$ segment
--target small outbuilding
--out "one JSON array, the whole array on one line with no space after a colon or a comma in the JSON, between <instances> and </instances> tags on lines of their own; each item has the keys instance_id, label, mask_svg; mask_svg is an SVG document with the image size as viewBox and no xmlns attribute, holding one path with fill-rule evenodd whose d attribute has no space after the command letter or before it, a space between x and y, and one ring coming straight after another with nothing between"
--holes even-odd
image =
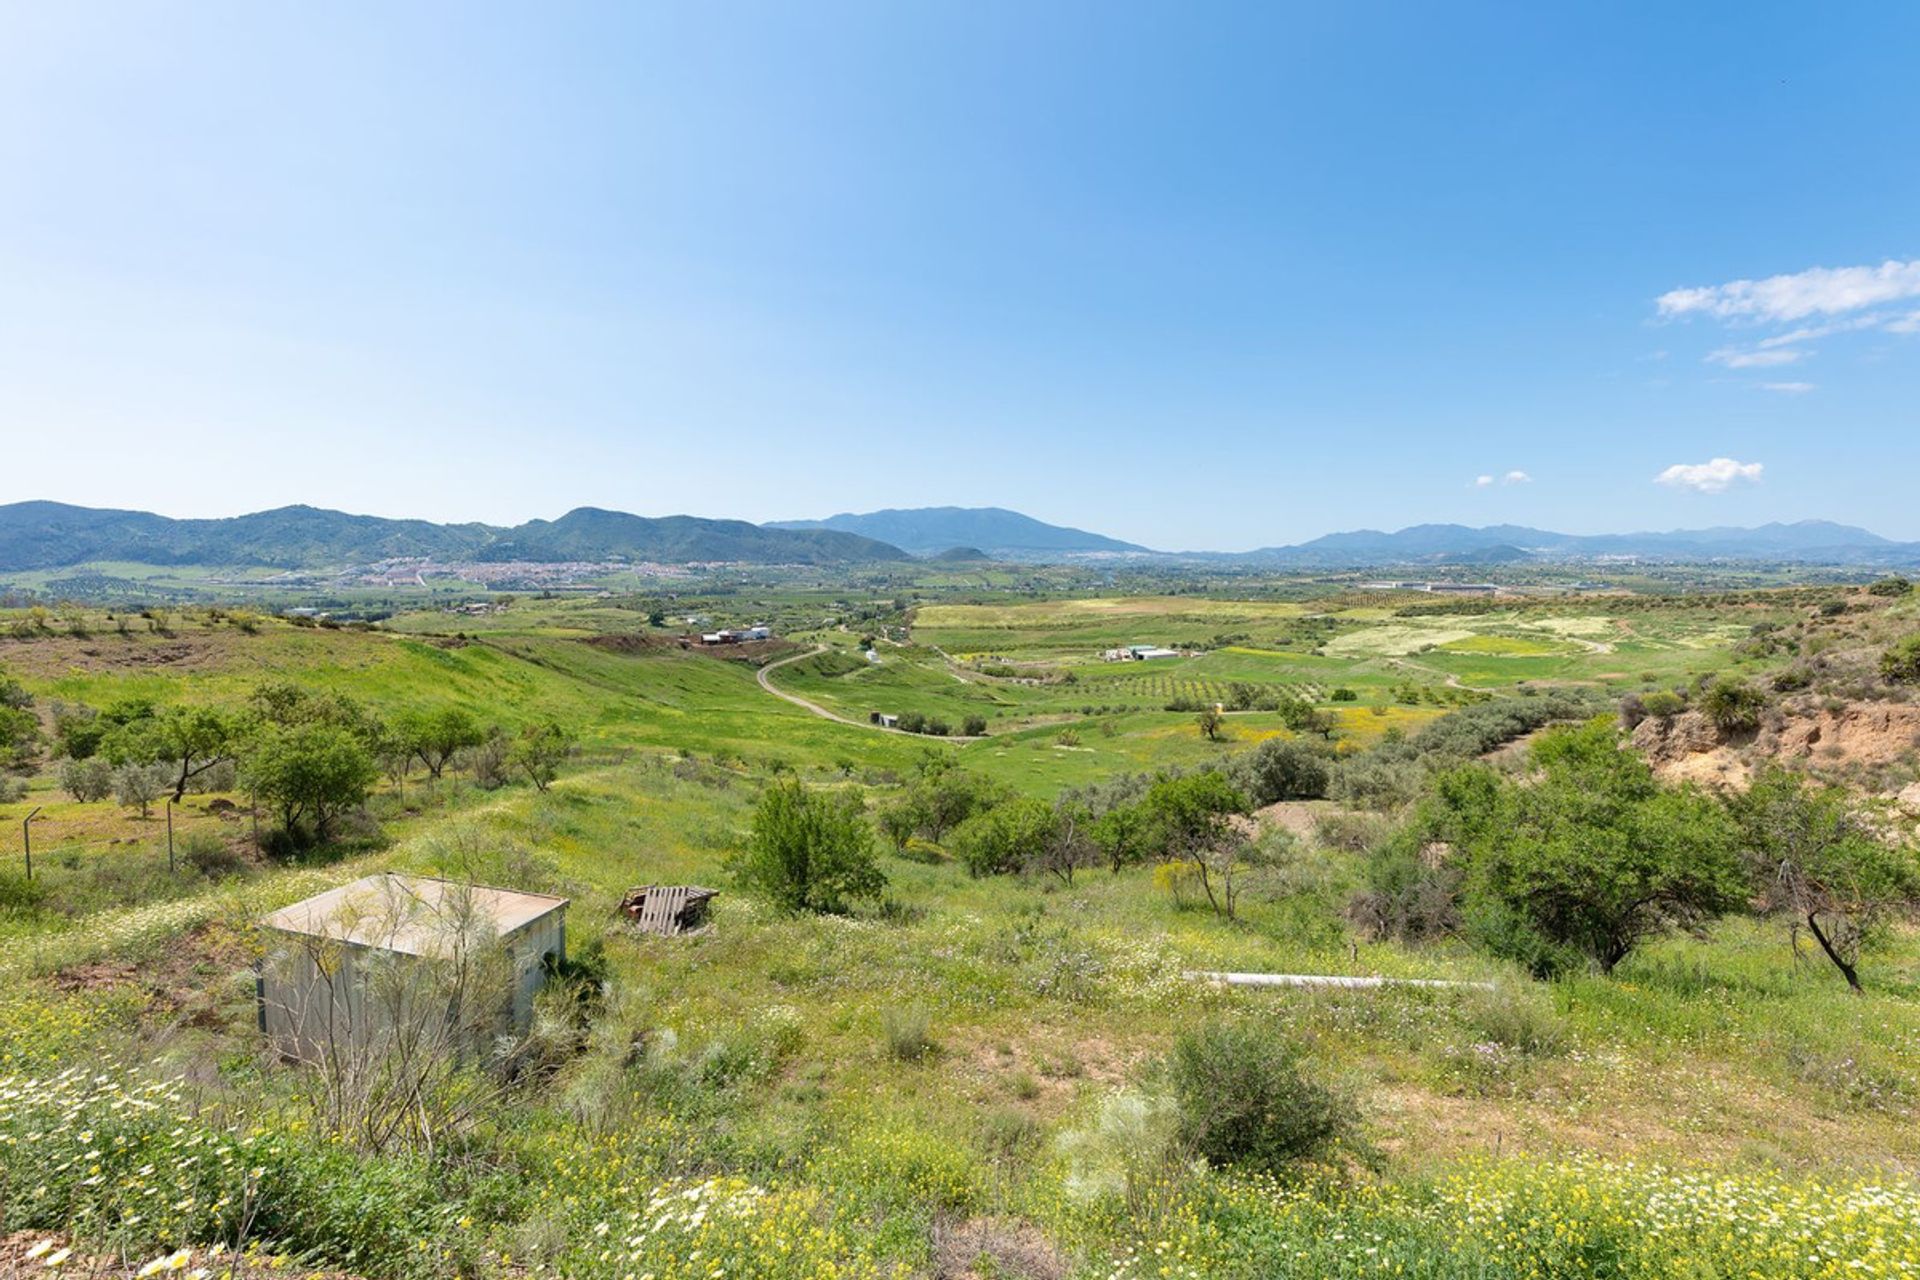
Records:
<instances>
[{"instance_id":1,"label":"small outbuilding","mask_svg":"<svg viewBox=\"0 0 1920 1280\"><path fill-rule=\"evenodd\" d=\"M565 958L565 898L428 877L386 873L372 875L281 909L260 921L266 946L257 977L259 1028L288 1057L313 1057L331 1046L360 1045L412 1018L449 1018L472 1024L475 1009L484 1006L493 1030L523 1032L531 1024L534 998L554 965Z\"/></svg>"}]
</instances>

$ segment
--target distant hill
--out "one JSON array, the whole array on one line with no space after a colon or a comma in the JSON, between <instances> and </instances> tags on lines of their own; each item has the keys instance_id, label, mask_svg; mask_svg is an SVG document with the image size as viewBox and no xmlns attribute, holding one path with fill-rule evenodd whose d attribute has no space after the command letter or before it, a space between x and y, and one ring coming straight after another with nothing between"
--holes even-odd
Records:
<instances>
[{"instance_id":1,"label":"distant hill","mask_svg":"<svg viewBox=\"0 0 1920 1280\"><path fill-rule=\"evenodd\" d=\"M996 508L933 507L909 509L888 509L861 514L843 513L821 520L770 521L766 528L790 530L836 530L880 540L923 557L956 547L978 548L996 557L1029 558L1044 554L1079 553L1143 553L1147 548L1074 528L1049 524L1008 509Z\"/></svg>"},{"instance_id":2,"label":"distant hill","mask_svg":"<svg viewBox=\"0 0 1920 1280\"><path fill-rule=\"evenodd\" d=\"M178 520L143 512L87 508L49 502L0 504L0 571L50 569L97 561L128 561L149 564L215 566L257 565L290 568L336 567L404 556L430 556L441 560L554 561L618 558L674 563L714 561L804 564L864 563L908 558L899 548L854 534L829 530L790 531L769 529L748 522L680 516L649 518L583 507L552 521L536 520L511 528L362 516L298 505L231 518Z\"/></svg>"},{"instance_id":3,"label":"distant hill","mask_svg":"<svg viewBox=\"0 0 1920 1280\"><path fill-rule=\"evenodd\" d=\"M1422 524L1391 532L1361 530L1330 534L1296 545L1265 548L1235 558L1282 566L1331 568L1424 563L1497 563L1627 557L1656 560L1741 560L1860 565L1903 564L1920 562L1920 544L1892 542L1866 530L1826 521L1812 520L1747 528L1732 527L1600 535L1572 535L1514 525L1475 527L1451 524Z\"/></svg>"},{"instance_id":4,"label":"distant hill","mask_svg":"<svg viewBox=\"0 0 1920 1280\"><path fill-rule=\"evenodd\" d=\"M101 561L190 566L343 567L397 557L430 557L444 561L545 562L620 559L679 564L705 562L826 565L876 563L908 559L1047 561L1090 555L1159 555L1140 546L995 508L894 510L764 525L681 515L653 518L588 507L511 527L380 518L298 505L223 519L174 519L144 512L33 501L0 506L0 573L55 569ZM1247 553L1187 553L1210 562L1305 570L1404 565L1498 565L1620 557L1659 561L1766 561L1873 567L1920 566L1920 543L1896 543L1860 528L1821 520L1760 526L1576 536L1522 526L1416 525L1396 531L1356 530Z\"/></svg>"}]
</instances>

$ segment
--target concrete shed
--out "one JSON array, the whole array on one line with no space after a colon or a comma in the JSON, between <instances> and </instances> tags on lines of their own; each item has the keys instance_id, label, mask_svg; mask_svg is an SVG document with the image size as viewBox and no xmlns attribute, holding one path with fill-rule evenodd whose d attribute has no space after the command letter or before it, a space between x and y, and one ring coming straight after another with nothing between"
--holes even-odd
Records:
<instances>
[{"instance_id":1,"label":"concrete shed","mask_svg":"<svg viewBox=\"0 0 1920 1280\"><path fill-rule=\"evenodd\" d=\"M311 1058L331 1046L361 1046L415 1019L471 1020L482 1006L489 1030L524 1032L531 1022L534 998L548 975L549 963L565 959L565 898L427 877L386 873L372 875L281 909L260 921L266 945L257 981L259 1026L285 1055Z\"/></svg>"}]
</instances>

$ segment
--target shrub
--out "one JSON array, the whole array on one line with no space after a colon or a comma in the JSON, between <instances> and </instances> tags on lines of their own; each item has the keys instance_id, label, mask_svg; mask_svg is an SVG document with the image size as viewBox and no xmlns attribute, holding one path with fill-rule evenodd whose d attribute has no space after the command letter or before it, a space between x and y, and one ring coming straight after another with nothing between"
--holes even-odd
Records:
<instances>
[{"instance_id":1,"label":"shrub","mask_svg":"<svg viewBox=\"0 0 1920 1280\"><path fill-rule=\"evenodd\" d=\"M1557 1053L1564 1047L1568 1028L1556 1009L1550 992L1536 984L1500 982L1489 988L1471 988L1461 1002L1461 1015L1479 1039L1528 1055L1545 1056Z\"/></svg>"},{"instance_id":2,"label":"shrub","mask_svg":"<svg viewBox=\"0 0 1920 1280\"><path fill-rule=\"evenodd\" d=\"M1906 636L1888 648L1882 655L1880 666L1883 677L1890 681L1902 683L1920 683L1920 631Z\"/></svg>"},{"instance_id":3,"label":"shrub","mask_svg":"<svg viewBox=\"0 0 1920 1280\"><path fill-rule=\"evenodd\" d=\"M1129 1090L1107 1095L1090 1124L1064 1132L1058 1143L1067 1163L1065 1190L1071 1198L1083 1201L1119 1199L1134 1219L1152 1218L1174 1201L1188 1161L1178 1136L1178 1119L1173 1102L1164 1096Z\"/></svg>"},{"instance_id":4,"label":"shrub","mask_svg":"<svg viewBox=\"0 0 1920 1280\"><path fill-rule=\"evenodd\" d=\"M1504 778L1484 766L1465 766L1442 777L1409 834L1409 840L1444 841L1456 851L1465 874L1465 924L1487 950L1522 962L1543 976L1582 956L1608 973L1639 943L1675 925L1696 925L1741 904L1749 888L1731 824L1718 802L1692 788L1664 788L1639 756L1622 748L1612 724L1597 722L1542 735L1529 755L1539 778L1525 782Z\"/></svg>"},{"instance_id":5,"label":"shrub","mask_svg":"<svg viewBox=\"0 0 1920 1280\"><path fill-rule=\"evenodd\" d=\"M10 870L0 871L0 917L12 915L30 915L37 911L48 896L44 880L29 880L22 874Z\"/></svg>"},{"instance_id":6,"label":"shrub","mask_svg":"<svg viewBox=\"0 0 1920 1280\"><path fill-rule=\"evenodd\" d=\"M1179 1138L1183 1144L1215 1166L1237 1165L1278 1173L1297 1162L1323 1155L1357 1132L1357 1110L1347 1098L1307 1075L1292 1045L1275 1029L1251 1022L1212 1022L1179 1036L1168 1065Z\"/></svg>"},{"instance_id":7,"label":"shrub","mask_svg":"<svg viewBox=\"0 0 1920 1280\"><path fill-rule=\"evenodd\" d=\"M455 757L456 765L467 770L475 783L484 790L498 790L510 781L513 745L496 725L479 743L461 750Z\"/></svg>"},{"instance_id":8,"label":"shrub","mask_svg":"<svg viewBox=\"0 0 1920 1280\"><path fill-rule=\"evenodd\" d=\"M963 723L963 735L971 737L977 737L984 736L987 732L987 720L983 715L973 714L966 717Z\"/></svg>"},{"instance_id":9,"label":"shrub","mask_svg":"<svg viewBox=\"0 0 1920 1280\"><path fill-rule=\"evenodd\" d=\"M210 879L223 879L241 872L246 868L246 859L215 833L203 831L187 833L176 844L177 857Z\"/></svg>"},{"instance_id":10,"label":"shrub","mask_svg":"<svg viewBox=\"0 0 1920 1280\"><path fill-rule=\"evenodd\" d=\"M1686 709L1686 700L1679 694L1670 690L1658 690L1645 694L1641 701L1646 714L1657 719L1666 719L1678 714Z\"/></svg>"},{"instance_id":11,"label":"shrub","mask_svg":"<svg viewBox=\"0 0 1920 1280\"><path fill-rule=\"evenodd\" d=\"M1809 688L1813 682L1813 672L1805 666L1795 666L1781 669L1773 675L1770 682L1772 689L1777 692L1795 692Z\"/></svg>"},{"instance_id":12,"label":"shrub","mask_svg":"<svg viewBox=\"0 0 1920 1280\"><path fill-rule=\"evenodd\" d=\"M1303 742L1271 737L1235 759L1230 767L1230 777L1255 806L1263 806L1286 800L1323 798L1328 790L1330 772L1325 752Z\"/></svg>"},{"instance_id":13,"label":"shrub","mask_svg":"<svg viewBox=\"0 0 1920 1280\"><path fill-rule=\"evenodd\" d=\"M1425 942L1451 935L1460 928L1461 872L1441 855L1446 846L1426 844L1420 831L1411 827L1378 846L1369 854L1363 869L1363 886L1354 896L1347 911L1353 923L1374 939L1395 939L1405 942Z\"/></svg>"},{"instance_id":14,"label":"shrub","mask_svg":"<svg viewBox=\"0 0 1920 1280\"><path fill-rule=\"evenodd\" d=\"M882 1011L882 1042L889 1057L901 1062L915 1062L929 1057L936 1047L930 1033L930 1017L924 1009L918 1007L898 1008L890 1007Z\"/></svg>"},{"instance_id":15,"label":"shrub","mask_svg":"<svg viewBox=\"0 0 1920 1280\"><path fill-rule=\"evenodd\" d=\"M1042 852L1055 836L1056 811L1044 801L1026 796L1006 801L965 820L953 832L952 845L971 875L978 877L1019 871Z\"/></svg>"},{"instance_id":16,"label":"shrub","mask_svg":"<svg viewBox=\"0 0 1920 1280\"><path fill-rule=\"evenodd\" d=\"M1765 694L1748 682L1724 675L1707 687L1700 700L1701 710L1716 727L1726 733L1748 732L1758 727L1761 714L1767 704Z\"/></svg>"},{"instance_id":17,"label":"shrub","mask_svg":"<svg viewBox=\"0 0 1920 1280\"><path fill-rule=\"evenodd\" d=\"M238 784L238 769L236 761L224 758L208 766L196 774L189 783L188 791L195 794L208 794L235 791Z\"/></svg>"},{"instance_id":18,"label":"shrub","mask_svg":"<svg viewBox=\"0 0 1920 1280\"><path fill-rule=\"evenodd\" d=\"M843 912L853 901L879 898L887 882L873 851L872 834L857 796L814 792L793 779L768 787L759 801L746 847L732 861L733 872L743 886L759 891L788 911Z\"/></svg>"},{"instance_id":19,"label":"shrub","mask_svg":"<svg viewBox=\"0 0 1920 1280\"><path fill-rule=\"evenodd\" d=\"M121 766L113 773L113 788L117 802L127 808L138 808L143 818L149 815L152 802L164 794L171 779L170 771L165 765L145 765L129 763Z\"/></svg>"}]
</instances>

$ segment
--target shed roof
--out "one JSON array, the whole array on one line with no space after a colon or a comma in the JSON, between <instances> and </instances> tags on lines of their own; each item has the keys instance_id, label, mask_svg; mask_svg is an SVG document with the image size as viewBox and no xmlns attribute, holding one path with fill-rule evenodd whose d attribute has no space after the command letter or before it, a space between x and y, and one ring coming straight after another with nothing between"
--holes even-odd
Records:
<instances>
[{"instance_id":1,"label":"shed roof","mask_svg":"<svg viewBox=\"0 0 1920 1280\"><path fill-rule=\"evenodd\" d=\"M425 954L468 921L485 921L498 936L510 935L552 912L565 909L567 898L444 880L440 878L381 873L341 886L284 908L262 919L264 928L410 954Z\"/></svg>"}]
</instances>

